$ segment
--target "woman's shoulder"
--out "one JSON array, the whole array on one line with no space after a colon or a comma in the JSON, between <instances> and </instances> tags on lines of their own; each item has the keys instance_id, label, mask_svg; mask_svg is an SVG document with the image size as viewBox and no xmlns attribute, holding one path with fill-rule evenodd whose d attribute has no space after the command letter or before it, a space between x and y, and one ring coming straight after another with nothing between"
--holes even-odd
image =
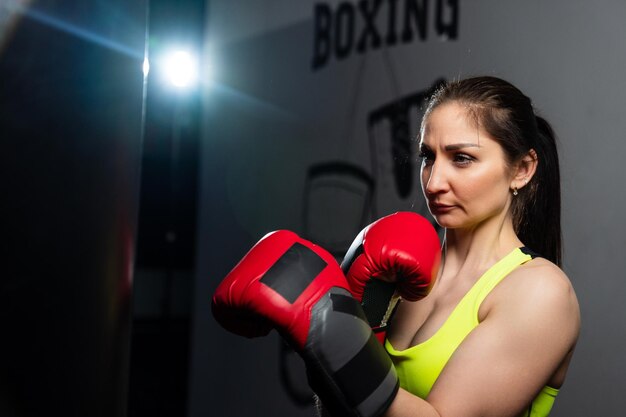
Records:
<instances>
[{"instance_id":1,"label":"woman's shoulder","mask_svg":"<svg viewBox=\"0 0 626 417\"><path fill-rule=\"evenodd\" d=\"M551 293L565 295L572 295L574 291L572 284L569 278L561 268L545 258L537 257L521 265L510 273L510 278L511 283L524 287L540 289L542 293Z\"/></svg>"},{"instance_id":2,"label":"woman's shoulder","mask_svg":"<svg viewBox=\"0 0 626 417\"><path fill-rule=\"evenodd\" d=\"M498 305L503 307L502 309L528 313L527 309L532 309L534 314L549 314L558 316L567 317L577 322L579 314L579 306L575 291L569 278L562 269L547 259L538 257L521 265L514 270L493 291L494 299L494 307Z\"/></svg>"}]
</instances>

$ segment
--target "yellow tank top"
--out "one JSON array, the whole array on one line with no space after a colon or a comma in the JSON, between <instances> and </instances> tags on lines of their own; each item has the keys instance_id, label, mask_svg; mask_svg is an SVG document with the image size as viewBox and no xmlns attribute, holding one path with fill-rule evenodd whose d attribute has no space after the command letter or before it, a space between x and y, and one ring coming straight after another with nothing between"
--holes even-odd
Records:
<instances>
[{"instance_id":1,"label":"yellow tank top","mask_svg":"<svg viewBox=\"0 0 626 417\"><path fill-rule=\"evenodd\" d=\"M517 248L499 261L484 273L458 304L439 330L428 340L404 350L395 350L389 341L385 340L385 347L395 365L399 378L401 387L425 400L435 382L453 353L468 334L479 324L478 315L479 307L490 291L516 267L532 259L533 255L525 248ZM543 417L548 416L558 392L555 388L545 386L522 416L527 417Z\"/></svg>"}]
</instances>

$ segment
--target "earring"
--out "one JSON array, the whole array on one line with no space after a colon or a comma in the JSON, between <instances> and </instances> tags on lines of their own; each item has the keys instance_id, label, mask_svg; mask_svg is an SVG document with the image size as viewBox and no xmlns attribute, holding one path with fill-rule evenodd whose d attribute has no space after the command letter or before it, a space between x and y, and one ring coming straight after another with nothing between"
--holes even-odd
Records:
<instances>
[{"instance_id":1,"label":"earring","mask_svg":"<svg viewBox=\"0 0 626 417\"><path fill-rule=\"evenodd\" d=\"M518 191L517 187L514 187L513 190L513 196L517 196L518 195Z\"/></svg>"}]
</instances>

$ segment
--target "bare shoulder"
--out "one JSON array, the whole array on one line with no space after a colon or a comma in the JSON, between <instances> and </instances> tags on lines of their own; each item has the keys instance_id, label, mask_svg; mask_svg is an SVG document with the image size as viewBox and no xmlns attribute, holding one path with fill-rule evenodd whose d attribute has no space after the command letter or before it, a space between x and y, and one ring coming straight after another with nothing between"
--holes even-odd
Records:
<instances>
[{"instance_id":1,"label":"bare shoulder","mask_svg":"<svg viewBox=\"0 0 626 417\"><path fill-rule=\"evenodd\" d=\"M555 264L543 258L535 258L512 271L509 275L494 292L494 307L511 311L516 311L533 316L553 317L561 322L569 322L573 333L577 334L580 320L579 306L575 291L567 275Z\"/></svg>"},{"instance_id":2,"label":"bare shoulder","mask_svg":"<svg viewBox=\"0 0 626 417\"><path fill-rule=\"evenodd\" d=\"M515 269L510 275L510 282L512 286L521 287L527 291L532 291L533 295L549 301L555 301L553 297L561 298L565 301L575 301L576 297L574 289L568 276L555 264L543 258L536 258Z\"/></svg>"}]
</instances>

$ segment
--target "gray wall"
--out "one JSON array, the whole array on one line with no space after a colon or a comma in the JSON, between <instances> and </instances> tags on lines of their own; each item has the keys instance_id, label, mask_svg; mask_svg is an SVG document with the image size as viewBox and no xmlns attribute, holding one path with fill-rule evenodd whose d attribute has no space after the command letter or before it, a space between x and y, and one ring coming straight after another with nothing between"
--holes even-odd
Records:
<instances>
[{"instance_id":1,"label":"gray wall","mask_svg":"<svg viewBox=\"0 0 626 417\"><path fill-rule=\"evenodd\" d=\"M449 23L456 2L428 0L424 40L415 35L411 42L388 42L390 4L396 4L396 27L401 35L406 1L382 1L374 24L382 39L382 46L355 51L365 23L355 2L324 2L347 31L351 10L354 14L354 45L350 52L348 31L337 45L349 51L342 59L333 54L322 67L314 69L314 2L274 1L253 2L213 1L209 12L206 56L212 60L217 83L204 92L204 124L193 354L190 384L190 415L313 415L309 408L297 408L278 381L279 340L276 335L262 340L245 340L225 333L210 317L210 297L217 284L254 242L268 231L285 227L341 249L347 236L370 218L403 209L424 210L414 170L409 177L396 175L391 144L404 144L399 107L409 106L408 136L417 133L419 95L438 79L489 73L510 80L530 96L541 113L552 123L560 139L565 249L565 268L579 296L583 321L581 337L568 377L555 405L553 416L620 415L625 404L621 390L626 384L624 301L626 297L623 215L626 205L622 159L626 151L625 84L623 74L626 67L625 26L626 2L542 1L509 2L482 0L458 4L458 33L442 37L437 25L437 4L443 6L441 23ZM362 169L366 178L344 170L311 171L312 166L335 161ZM381 115L395 114L396 130L392 132L392 122ZM395 112L384 113L390 103L400 103ZM401 168L417 168L408 161Z\"/></svg>"}]
</instances>

